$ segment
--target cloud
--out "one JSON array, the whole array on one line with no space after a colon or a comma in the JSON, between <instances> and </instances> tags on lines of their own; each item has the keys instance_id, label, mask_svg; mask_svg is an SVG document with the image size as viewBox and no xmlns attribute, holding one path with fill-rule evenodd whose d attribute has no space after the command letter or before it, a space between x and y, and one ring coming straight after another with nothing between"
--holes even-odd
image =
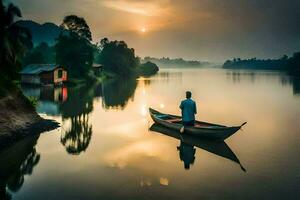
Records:
<instances>
[{"instance_id":1,"label":"cloud","mask_svg":"<svg viewBox=\"0 0 300 200\"><path fill-rule=\"evenodd\" d=\"M113 40L125 40L141 56L158 56L181 57L192 59L216 60L221 61L228 58L237 57L279 57L284 54L291 54L300 48L300 39L299 35L300 29L300 0L294 0L225 0L110 0L19 0L10 0L22 9L23 16L28 19L32 19L41 23L51 21L59 25L65 15L74 14L84 17L90 26L93 33L93 37L97 42L100 38L107 37ZM141 27L146 27L148 31L142 35L138 33Z\"/></svg>"},{"instance_id":2,"label":"cloud","mask_svg":"<svg viewBox=\"0 0 300 200\"><path fill-rule=\"evenodd\" d=\"M109 8L130 13L135 14L146 16L159 16L168 12L168 8L162 6L168 2L168 1L161 0L163 1L146 1L126 0L105 0L104 2L103 0L103 5Z\"/></svg>"}]
</instances>

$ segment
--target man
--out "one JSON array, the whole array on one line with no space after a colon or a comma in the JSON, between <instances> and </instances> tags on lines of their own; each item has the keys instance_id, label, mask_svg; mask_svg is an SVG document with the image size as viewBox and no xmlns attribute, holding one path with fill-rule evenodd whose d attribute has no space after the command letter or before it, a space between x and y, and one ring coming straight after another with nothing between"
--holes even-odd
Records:
<instances>
[{"instance_id":1,"label":"man","mask_svg":"<svg viewBox=\"0 0 300 200\"><path fill-rule=\"evenodd\" d=\"M196 103L191 99L192 93L189 91L187 91L186 94L186 99L181 102L180 106L179 106L182 112L182 118L183 126L194 126L195 120L195 115L197 112L196 107ZM184 128L183 127L180 131L180 132L184 132Z\"/></svg>"}]
</instances>

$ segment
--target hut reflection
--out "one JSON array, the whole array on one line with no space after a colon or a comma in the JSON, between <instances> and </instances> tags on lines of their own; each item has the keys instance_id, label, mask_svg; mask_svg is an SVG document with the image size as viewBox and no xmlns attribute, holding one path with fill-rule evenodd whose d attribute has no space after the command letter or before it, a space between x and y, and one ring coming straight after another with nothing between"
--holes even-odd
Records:
<instances>
[{"instance_id":1,"label":"hut reflection","mask_svg":"<svg viewBox=\"0 0 300 200\"><path fill-rule=\"evenodd\" d=\"M22 84L21 87L22 92L28 97L35 97L39 102L36 109L38 113L44 113L48 115L51 115L55 116L59 115L59 104L60 104L66 101L68 97L68 88L65 86L38 86L26 85Z\"/></svg>"}]
</instances>

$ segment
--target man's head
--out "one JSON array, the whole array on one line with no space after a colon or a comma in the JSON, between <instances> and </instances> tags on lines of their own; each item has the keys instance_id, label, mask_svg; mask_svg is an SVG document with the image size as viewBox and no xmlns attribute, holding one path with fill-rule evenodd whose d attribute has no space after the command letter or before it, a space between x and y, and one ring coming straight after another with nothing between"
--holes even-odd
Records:
<instances>
[{"instance_id":1,"label":"man's head","mask_svg":"<svg viewBox=\"0 0 300 200\"><path fill-rule=\"evenodd\" d=\"M189 99L191 98L192 94L190 91L186 91L186 98Z\"/></svg>"}]
</instances>

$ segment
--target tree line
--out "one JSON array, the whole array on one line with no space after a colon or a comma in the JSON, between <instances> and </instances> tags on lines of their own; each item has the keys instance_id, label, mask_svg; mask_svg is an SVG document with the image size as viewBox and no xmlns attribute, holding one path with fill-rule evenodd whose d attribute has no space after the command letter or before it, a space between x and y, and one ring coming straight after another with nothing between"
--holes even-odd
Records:
<instances>
[{"instance_id":1,"label":"tree line","mask_svg":"<svg viewBox=\"0 0 300 200\"><path fill-rule=\"evenodd\" d=\"M294 75L300 75L300 52L295 52L290 58L286 55L285 55L278 59L256 59L258 58L245 59L235 58L231 60L228 60L223 64L223 68L238 69L262 69L279 70L283 70L288 72L289 74Z\"/></svg>"},{"instance_id":2,"label":"tree line","mask_svg":"<svg viewBox=\"0 0 300 200\"><path fill-rule=\"evenodd\" d=\"M208 62L199 61L195 60L185 60L182 58L174 58L174 59L167 57L158 58L146 56L145 58L144 56L144 62L152 62L157 64L168 65L173 65L190 66L201 66L209 64Z\"/></svg>"}]
</instances>

